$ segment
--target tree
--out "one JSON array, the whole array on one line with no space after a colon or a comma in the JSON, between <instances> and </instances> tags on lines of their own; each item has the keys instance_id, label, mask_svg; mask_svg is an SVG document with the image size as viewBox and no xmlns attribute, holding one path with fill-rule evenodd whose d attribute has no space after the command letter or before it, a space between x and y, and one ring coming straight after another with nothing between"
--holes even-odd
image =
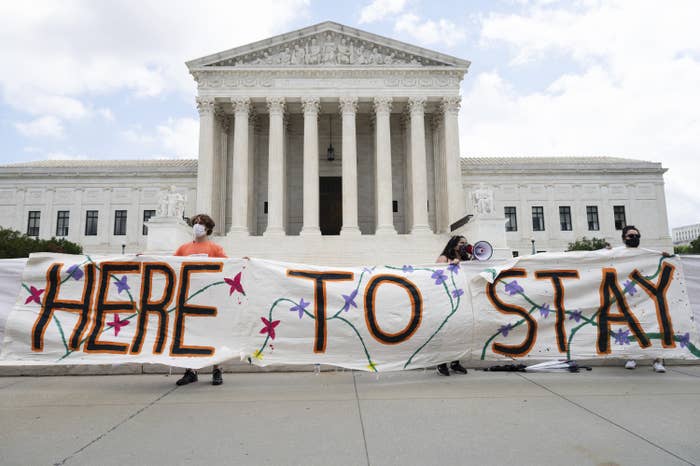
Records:
<instances>
[{"instance_id":1,"label":"tree","mask_svg":"<svg viewBox=\"0 0 700 466\"><path fill-rule=\"evenodd\" d=\"M80 245L64 239L60 239L52 238L48 240L43 240L30 237L10 229L0 228L0 258L16 258L27 257L34 252L46 252L72 254L81 254L83 250Z\"/></svg>"},{"instance_id":2,"label":"tree","mask_svg":"<svg viewBox=\"0 0 700 466\"><path fill-rule=\"evenodd\" d=\"M584 237L575 241L576 242L569 243L567 251L589 251L602 249L610 246L608 242L605 239L593 238L588 239L585 235Z\"/></svg>"}]
</instances>

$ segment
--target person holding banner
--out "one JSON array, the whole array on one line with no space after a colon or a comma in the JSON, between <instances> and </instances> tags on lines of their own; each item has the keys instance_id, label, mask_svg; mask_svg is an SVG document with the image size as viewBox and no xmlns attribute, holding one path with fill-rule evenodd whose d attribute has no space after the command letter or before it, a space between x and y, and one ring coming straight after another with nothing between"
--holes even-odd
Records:
<instances>
[{"instance_id":1,"label":"person holding banner","mask_svg":"<svg viewBox=\"0 0 700 466\"><path fill-rule=\"evenodd\" d=\"M466 260L471 260L471 257L469 253L469 245L465 237L461 236L452 236L446 245L441 254L437 259L436 263L442 263L457 264L461 261ZM462 366L458 360L451 362L449 367L456 373L465 374L467 373L467 369ZM438 373L444 376L449 376L450 372L446 363L442 363L437 366Z\"/></svg>"},{"instance_id":2,"label":"person holding banner","mask_svg":"<svg viewBox=\"0 0 700 466\"><path fill-rule=\"evenodd\" d=\"M192 217L193 240L182 245L175 251L174 256L191 256L227 258L221 246L209 240L215 226L213 219L209 215L203 214L199 214ZM187 369L182 377L175 383L179 386L198 381L198 376L196 371L192 369ZM212 385L220 385L223 383L222 372L218 365L214 365L212 375Z\"/></svg>"}]
</instances>

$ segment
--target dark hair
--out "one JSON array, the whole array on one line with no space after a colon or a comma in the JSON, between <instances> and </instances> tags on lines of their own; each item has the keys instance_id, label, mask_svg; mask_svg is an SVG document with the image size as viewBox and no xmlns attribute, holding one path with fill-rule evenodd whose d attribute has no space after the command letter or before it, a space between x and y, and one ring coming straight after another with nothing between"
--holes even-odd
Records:
<instances>
[{"instance_id":1,"label":"dark hair","mask_svg":"<svg viewBox=\"0 0 700 466\"><path fill-rule=\"evenodd\" d=\"M624 240L627 233L628 232L631 230L635 230L640 233L640 237L641 235L641 233L638 228L637 228L633 225L628 225L624 227L623 227L621 236L623 240Z\"/></svg>"},{"instance_id":2,"label":"dark hair","mask_svg":"<svg viewBox=\"0 0 700 466\"><path fill-rule=\"evenodd\" d=\"M460 257L458 257L458 253L455 250L460 240L467 239L462 236L456 235L450 238L446 245L441 254L451 260L458 258L463 259Z\"/></svg>"},{"instance_id":3,"label":"dark hair","mask_svg":"<svg viewBox=\"0 0 700 466\"><path fill-rule=\"evenodd\" d=\"M209 215L205 214L198 214L191 218L191 225L197 224L197 223L201 224L205 226L207 235L211 235L215 226L215 222L213 220Z\"/></svg>"}]
</instances>

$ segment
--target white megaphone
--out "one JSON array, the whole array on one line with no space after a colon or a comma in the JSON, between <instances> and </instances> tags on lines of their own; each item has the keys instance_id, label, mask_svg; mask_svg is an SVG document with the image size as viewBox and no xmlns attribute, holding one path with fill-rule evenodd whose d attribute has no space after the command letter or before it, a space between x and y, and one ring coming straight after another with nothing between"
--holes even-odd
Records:
<instances>
[{"instance_id":1,"label":"white megaphone","mask_svg":"<svg viewBox=\"0 0 700 466\"><path fill-rule=\"evenodd\" d=\"M484 261L488 260L492 257L493 251L493 247L489 242L485 241L477 241L472 247L472 254L475 259L479 261Z\"/></svg>"}]
</instances>

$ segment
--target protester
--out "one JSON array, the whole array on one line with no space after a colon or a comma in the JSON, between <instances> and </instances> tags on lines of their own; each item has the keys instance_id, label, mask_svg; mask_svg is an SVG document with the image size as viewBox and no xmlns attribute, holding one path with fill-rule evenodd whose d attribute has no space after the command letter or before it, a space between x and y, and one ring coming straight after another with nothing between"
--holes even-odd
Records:
<instances>
[{"instance_id":1,"label":"protester","mask_svg":"<svg viewBox=\"0 0 700 466\"><path fill-rule=\"evenodd\" d=\"M635 248L639 247L641 235L638 229L632 225L627 225L622 230L622 239L626 248ZM665 373L666 371L662 359L658 358L654 360L652 367L654 371L658 373ZM636 369L636 360L630 359L625 362L625 368L631 370Z\"/></svg>"},{"instance_id":2,"label":"protester","mask_svg":"<svg viewBox=\"0 0 700 466\"><path fill-rule=\"evenodd\" d=\"M227 258L221 246L209 240L209 237L212 233L215 224L212 218L205 214L197 214L191 220L193 231L194 240L183 244L178 248L174 254L176 256L201 256ZM184 385L198 381L198 375L196 371L192 369L187 369L182 377L175 383L178 385ZM212 375L212 385L220 385L223 383L222 372L218 365L214 365Z\"/></svg>"},{"instance_id":3,"label":"protester","mask_svg":"<svg viewBox=\"0 0 700 466\"><path fill-rule=\"evenodd\" d=\"M438 263L444 263L457 264L461 261L466 261L471 259L468 249L469 246L466 239L462 236L452 236L436 261ZM465 374L467 373L467 369L462 366L458 360L451 362L449 367L456 373ZM447 363L442 363L437 366L438 373L444 376L449 376L450 374Z\"/></svg>"}]
</instances>

